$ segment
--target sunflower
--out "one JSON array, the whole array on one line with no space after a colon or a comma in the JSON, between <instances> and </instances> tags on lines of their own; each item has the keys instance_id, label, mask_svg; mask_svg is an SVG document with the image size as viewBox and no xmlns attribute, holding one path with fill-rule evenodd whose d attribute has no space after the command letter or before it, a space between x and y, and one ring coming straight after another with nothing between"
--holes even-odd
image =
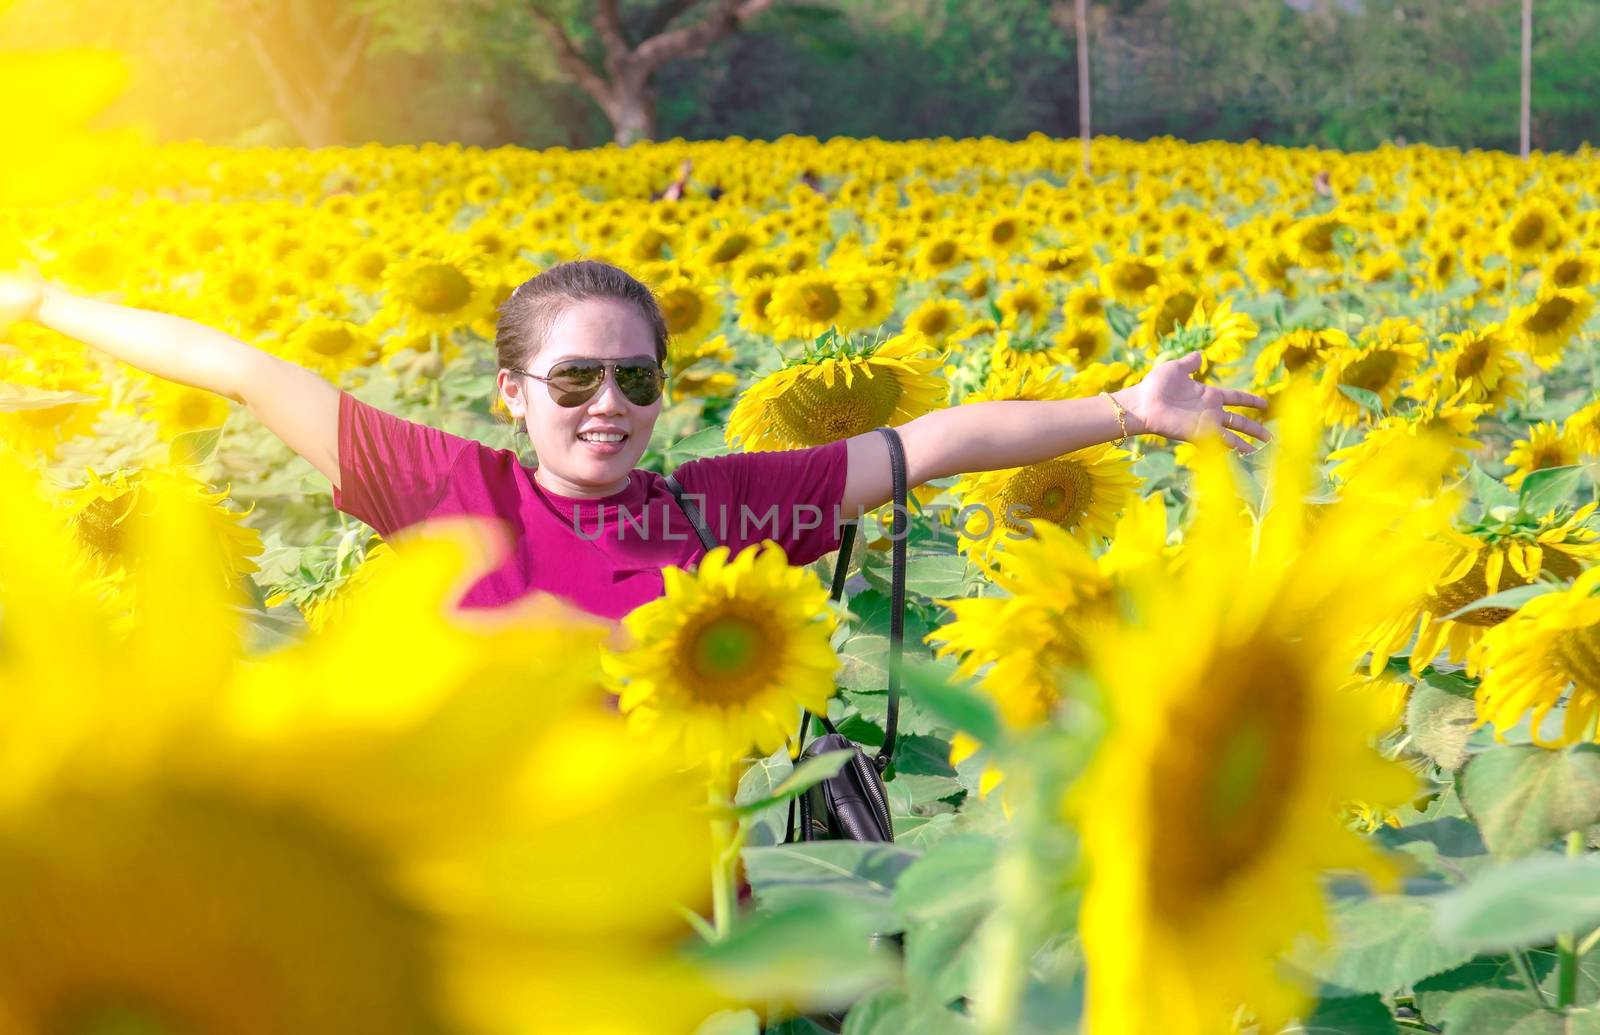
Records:
<instances>
[{"instance_id":1,"label":"sunflower","mask_svg":"<svg viewBox=\"0 0 1600 1035\"><path fill-rule=\"evenodd\" d=\"M113 574L126 570L131 559L129 528L172 507L194 505L204 516L208 542L214 546L231 585L240 585L245 577L260 570L254 561L262 552L261 532L242 523L247 514L222 506L229 497L228 491L211 493L206 486L181 470L153 467L131 472L120 470L105 478L90 468L86 485L61 493L57 501L88 565L103 574Z\"/></svg>"},{"instance_id":2,"label":"sunflower","mask_svg":"<svg viewBox=\"0 0 1600 1035\"><path fill-rule=\"evenodd\" d=\"M995 305L1002 315L1000 325L1003 329L1040 332L1047 320L1047 313L1052 307L1051 299L1040 284L1028 281L1021 281L1001 291L995 300Z\"/></svg>"},{"instance_id":3,"label":"sunflower","mask_svg":"<svg viewBox=\"0 0 1600 1035\"><path fill-rule=\"evenodd\" d=\"M1543 287L1558 289L1576 288L1583 289L1600 280L1600 253L1590 250L1553 255L1546 260L1542 271L1541 282Z\"/></svg>"},{"instance_id":4,"label":"sunflower","mask_svg":"<svg viewBox=\"0 0 1600 1035\"><path fill-rule=\"evenodd\" d=\"M1199 372L1200 376L1212 376L1213 366L1232 363L1242 356L1245 345L1254 339L1258 332L1258 326L1248 315L1233 311L1230 299L1211 306L1199 301L1184 322L1171 328L1164 346L1165 350L1185 353L1197 349L1204 352L1204 362Z\"/></svg>"},{"instance_id":5,"label":"sunflower","mask_svg":"<svg viewBox=\"0 0 1600 1035\"><path fill-rule=\"evenodd\" d=\"M812 339L833 328L844 333L857 328L865 306L865 293L853 278L818 268L778 278L774 284L772 298L766 310L767 318L773 323L775 336L787 339Z\"/></svg>"},{"instance_id":6,"label":"sunflower","mask_svg":"<svg viewBox=\"0 0 1600 1035\"><path fill-rule=\"evenodd\" d=\"M1092 284L1082 284L1070 290L1062 309L1063 316L1069 324L1086 319L1104 319L1107 311L1107 300L1105 295Z\"/></svg>"},{"instance_id":7,"label":"sunflower","mask_svg":"<svg viewBox=\"0 0 1600 1035\"><path fill-rule=\"evenodd\" d=\"M1348 680L1355 631L1373 606L1404 602L1423 587L1408 563L1414 542L1448 517L1445 508L1351 494L1310 523L1306 503L1321 429L1307 388L1297 387L1275 441L1269 507L1257 523L1238 496L1225 446L1213 437L1197 443L1196 512L1176 575L1158 568L1127 581L1137 625L1115 626L1086 643L1090 669L1112 711L1110 732L1067 806L1078 817L1089 874L1079 921L1088 966L1087 1029L1201 1035L1226 1030L1242 1004L1270 1031L1301 1011L1310 992L1286 981L1274 958L1303 934L1324 935L1327 928L1321 870L1358 867L1391 876L1382 860L1340 820L1336 803L1352 799L1387 806L1410 798L1415 778L1371 750L1375 709L1341 689ZM1427 462L1411 446L1398 463Z\"/></svg>"},{"instance_id":8,"label":"sunflower","mask_svg":"<svg viewBox=\"0 0 1600 1035\"><path fill-rule=\"evenodd\" d=\"M1358 423L1362 415L1361 405L1338 389L1342 384L1374 392L1385 407L1393 405L1406 381L1416 370L1427 350L1422 329L1412 321L1402 318L1390 318L1361 333L1356 346L1332 350L1319 380L1320 399L1323 412L1330 421L1348 426Z\"/></svg>"},{"instance_id":9,"label":"sunflower","mask_svg":"<svg viewBox=\"0 0 1600 1035\"><path fill-rule=\"evenodd\" d=\"M1441 395L1453 395L1464 388L1463 401L1472 403L1482 402L1496 408L1501 402L1522 397L1521 364L1513 353L1517 341L1498 323L1490 324L1440 336L1449 346L1435 356L1436 390Z\"/></svg>"},{"instance_id":10,"label":"sunflower","mask_svg":"<svg viewBox=\"0 0 1600 1035\"><path fill-rule=\"evenodd\" d=\"M105 388L101 377L78 361L71 363L50 361L37 351L34 356L7 356L0 350L0 388L8 402L0 411L0 444L8 444L20 450L54 456L63 443L91 432L104 407ZM13 328L11 335L32 351L44 349L56 335L34 325Z\"/></svg>"},{"instance_id":11,"label":"sunflower","mask_svg":"<svg viewBox=\"0 0 1600 1035\"><path fill-rule=\"evenodd\" d=\"M675 341L691 347L697 345L716 330L721 321L722 308L711 285L700 283L688 276L675 275L653 286L671 337Z\"/></svg>"},{"instance_id":12,"label":"sunflower","mask_svg":"<svg viewBox=\"0 0 1600 1035\"><path fill-rule=\"evenodd\" d=\"M1157 258L1130 255L1118 259L1101 269L1099 277L1102 290L1117 301L1126 305L1141 304L1151 291L1161 283L1164 269Z\"/></svg>"},{"instance_id":13,"label":"sunflower","mask_svg":"<svg viewBox=\"0 0 1600 1035\"><path fill-rule=\"evenodd\" d=\"M836 339L747 388L729 415L726 434L728 444L754 451L776 450L814 446L865 433L879 426L902 424L939 406L948 396L948 384L935 372L943 363L913 334L901 334L880 344L853 344L847 339Z\"/></svg>"},{"instance_id":14,"label":"sunflower","mask_svg":"<svg viewBox=\"0 0 1600 1035\"><path fill-rule=\"evenodd\" d=\"M857 326L865 328L877 328L887 320L895 309L897 276L893 270L884 267L860 266L853 277L859 291L861 300Z\"/></svg>"},{"instance_id":15,"label":"sunflower","mask_svg":"<svg viewBox=\"0 0 1600 1035\"><path fill-rule=\"evenodd\" d=\"M1351 341L1345 332L1333 328L1315 329L1302 328L1286 332L1263 347L1256 358L1254 368L1254 384L1259 387L1275 381L1281 372L1291 376L1302 373L1313 373L1319 369L1325 355L1337 349L1351 348Z\"/></svg>"},{"instance_id":16,"label":"sunflower","mask_svg":"<svg viewBox=\"0 0 1600 1035\"><path fill-rule=\"evenodd\" d=\"M1471 438L1478 421L1489 408L1484 404L1463 404L1460 399L1463 389L1455 397L1447 400L1431 399L1402 414L1392 414L1382 418L1364 434L1360 441L1330 453L1327 459L1335 464L1331 474L1335 481L1347 482L1368 470L1376 457L1404 439L1424 439L1433 443L1441 453L1448 452L1452 459L1441 475L1447 478L1457 475L1470 461L1470 452L1480 448L1482 444ZM1413 483L1419 494L1432 496L1437 490L1437 484Z\"/></svg>"},{"instance_id":17,"label":"sunflower","mask_svg":"<svg viewBox=\"0 0 1600 1035\"><path fill-rule=\"evenodd\" d=\"M362 366L376 358L378 351L377 343L360 327L348 321L324 316L315 316L297 325L289 334L285 346L286 357L303 366L315 370L335 382L347 371Z\"/></svg>"},{"instance_id":18,"label":"sunflower","mask_svg":"<svg viewBox=\"0 0 1600 1035\"><path fill-rule=\"evenodd\" d=\"M1596 304L1592 295L1580 289L1558 289L1541 292L1532 303L1515 309L1507 323L1540 369L1548 370L1559 362L1562 351L1571 338L1580 331Z\"/></svg>"},{"instance_id":19,"label":"sunflower","mask_svg":"<svg viewBox=\"0 0 1600 1035\"><path fill-rule=\"evenodd\" d=\"M1052 336L1051 344L1065 362L1081 368L1095 362L1108 355L1112 340L1112 331L1107 319L1090 317L1068 324Z\"/></svg>"},{"instance_id":20,"label":"sunflower","mask_svg":"<svg viewBox=\"0 0 1600 1035\"><path fill-rule=\"evenodd\" d=\"M1303 220L1295 224L1287 235L1288 246L1295 264L1309 268L1337 268L1340 264L1340 249L1354 244L1354 232L1347 219L1331 214Z\"/></svg>"},{"instance_id":21,"label":"sunflower","mask_svg":"<svg viewBox=\"0 0 1600 1035\"><path fill-rule=\"evenodd\" d=\"M1150 293L1149 303L1138 315L1140 326L1130 340L1130 344L1145 349L1153 349L1169 334L1176 329L1181 328L1203 302L1202 292L1193 285L1176 281L1167 284Z\"/></svg>"},{"instance_id":22,"label":"sunflower","mask_svg":"<svg viewBox=\"0 0 1600 1035\"><path fill-rule=\"evenodd\" d=\"M769 312L777 282L775 275L761 278L742 281L737 288L738 323L741 328L755 335L769 336L775 334L775 325Z\"/></svg>"},{"instance_id":23,"label":"sunflower","mask_svg":"<svg viewBox=\"0 0 1600 1035\"><path fill-rule=\"evenodd\" d=\"M340 264L339 279L350 283L368 293L375 294L382 290L384 272L392 258L392 250L385 242L369 241L351 249Z\"/></svg>"},{"instance_id":24,"label":"sunflower","mask_svg":"<svg viewBox=\"0 0 1600 1035\"><path fill-rule=\"evenodd\" d=\"M1570 580L1600 554L1594 533L1583 523L1595 509L1591 506L1559 521L1555 517L1518 528L1480 528L1464 533L1448 528L1419 550L1413 564L1430 574L1433 585L1374 626L1365 643L1373 652L1369 671L1376 675L1396 652L1411 642L1409 666L1417 676L1443 652L1451 664L1463 664L1482 635L1514 614L1511 608L1480 608L1452 618L1444 616L1502 590L1538 582L1541 575Z\"/></svg>"},{"instance_id":25,"label":"sunflower","mask_svg":"<svg viewBox=\"0 0 1600 1035\"><path fill-rule=\"evenodd\" d=\"M952 299L929 298L906 316L903 327L906 332L917 334L935 346L942 346L950 335L967 321L967 311L961 303Z\"/></svg>"},{"instance_id":26,"label":"sunflower","mask_svg":"<svg viewBox=\"0 0 1600 1035\"><path fill-rule=\"evenodd\" d=\"M479 262L467 252L449 250L434 254L424 254L390 263L384 273L384 316L379 318L386 324L403 324L408 331L445 334L456 328L469 325L481 317L489 302Z\"/></svg>"},{"instance_id":27,"label":"sunflower","mask_svg":"<svg viewBox=\"0 0 1600 1035\"><path fill-rule=\"evenodd\" d=\"M983 508L990 517L996 533L987 537L962 539L961 547L982 553L991 551L1006 537L1027 537L1040 521L1070 530L1087 544L1112 533L1119 513L1138 495L1139 479L1132 473L1132 454L1103 443L1028 466L965 474L952 489L963 505Z\"/></svg>"},{"instance_id":28,"label":"sunflower","mask_svg":"<svg viewBox=\"0 0 1600 1035\"><path fill-rule=\"evenodd\" d=\"M1493 725L1498 740L1527 715L1533 741L1550 749L1587 741L1600 742L1600 634L1600 567L1592 567L1580 574L1567 589L1535 597L1484 636L1468 655L1468 675L1483 677L1475 696L1478 725ZM1544 718L1565 696L1566 700L1561 734L1551 741L1541 735Z\"/></svg>"},{"instance_id":29,"label":"sunflower","mask_svg":"<svg viewBox=\"0 0 1600 1035\"><path fill-rule=\"evenodd\" d=\"M152 379L152 411L162 439L169 440L186 432L221 427L233 411L233 407L227 399L215 393L163 380Z\"/></svg>"},{"instance_id":30,"label":"sunflower","mask_svg":"<svg viewBox=\"0 0 1600 1035\"><path fill-rule=\"evenodd\" d=\"M1563 437L1576 446L1580 454L1586 456L1600 455L1600 398L1592 402L1570 415L1563 424Z\"/></svg>"},{"instance_id":31,"label":"sunflower","mask_svg":"<svg viewBox=\"0 0 1600 1035\"><path fill-rule=\"evenodd\" d=\"M1005 721L1017 727L1045 721L1061 694L1061 675L1083 664L1084 641L1115 618L1113 590L1118 576L1164 557L1166 537L1165 505L1159 496L1133 500L1115 528L1110 549L1095 559L1078 539L1055 524L1040 524L1029 538L1006 541L1001 549L977 557L977 564L1000 595L939 600L953 618L926 636L924 641L936 645L936 657L959 656L958 677L966 679L982 672L981 688L995 700ZM990 534L974 519L957 530L962 535Z\"/></svg>"},{"instance_id":32,"label":"sunflower","mask_svg":"<svg viewBox=\"0 0 1600 1035\"><path fill-rule=\"evenodd\" d=\"M824 712L839 662L829 642L835 624L826 589L812 571L789 565L781 548L771 543L748 548L730 561L727 546L709 551L693 575L672 566L664 570L665 596L635 609L622 621L632 644L605 657L606 670L632 728L647 732L663 749L688 758L708 759L713 770L744 757L753 747L766 755L786 743L800 710Z\"/></svg>"},{"instance_id":33,"label":"sunflower","mask_svg":"<svg viewBox=\"0 0 1600 1035\"><path fill-rule=\"evenodd\" d=\"M1543 199L1531 198L1524 202L1501 228L1501 242L1506 254L1513 260L1524 263L1538 262L1549 252L1560 245L1564 235L1560 213Z\"/></svg>"},{"instance_id":34,"label":"sunflower","mask_svg":"<svg viewBox=\"0 0 1600 1035\"><path fill-rule=\"evenodd\" d=\"M1036 219L1035 214L1023 210L1011 209L999 211L983 219L979 224L973 236L974 245L980 252L996 259L1002 259L1026 246L1031 240Z\"/></svg>"},{"instance_id":35,"label":"sunflower","mask_svg":"<svg viewBox=\"0 0 1600 1035\"><path fill-rule=\"evenodd\" d=\"M1580 453L1575 443L1553 422L1544 421L1529 427L1528 438L1515 440L1505 462L1514 469L1505 479L1506 485L1517 491L1529 475L1538 470L1575 465L1580 462Z\"/></svg>"},{"instance_id":36,"label":"sunflower","mask_svg":"<svg viewBox=\"0 0 1600 1035\"><path fill-rule=\"evenodd\" d=\"M1093 252L1085 246L1069 246L1058 248L1048 249L1032 254L1031 259L1035 267L1041 272L1054 275L1065 280L1075 279L1088 271L1092 267L1094 260Z\"/></svg>"},{"instance_id":37,"label":"sunflower","mask_svg":"<svg viewBox=\"0 0 1600 1035\"><path fill-rule=\"evenodd\" d=\"M533 610L469 629L446 620L450 590L460 592L465 558L490 552L464 535L420 542L332 636L244 663L237 620L206 553L192 548L203 517L173 506L143 531L133 573L147 607L128 636L70 596L58 577L71 552L14 468L0 467L0 584L8 649L0 657L10 717L0 728L7 778L0 790L0 902L9 918L0 943L0 1000L17 1031L273 1030L294 1032L548 1030L600 1033L688 1030L720 999L669 947L688 932L678 910L701 905L708 862L697 781L639 758L619 719L598 707L600 626ZM648 873L627 862L634 838L657 845ZM539 709L519 707L531 679L542 688Z\"/></svg>"},{"instance_id":38,"label":"sunflower","mask_svg":"<svg viewBox=\"0 0 1600 1035\"><path fill-rule=\"evenodd\" d=\"M960 237L953 235L940 235L924 239L917 246L914 263L915 270L923 276L936 276L949 270L967 260L965 246Z\"/></svg>"}]
</instances>

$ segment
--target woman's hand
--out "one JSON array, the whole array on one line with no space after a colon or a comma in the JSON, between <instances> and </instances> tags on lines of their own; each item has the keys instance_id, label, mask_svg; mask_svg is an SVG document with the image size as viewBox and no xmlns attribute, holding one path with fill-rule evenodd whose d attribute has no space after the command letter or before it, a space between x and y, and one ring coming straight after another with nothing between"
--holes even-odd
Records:
<instances>
[{"instance_id":1,"label":"woman's hand","mask_svg":"<svg viewBox=\"0 0 1600 1035\"><path fill-rule=\"evenodd\" d=\"M35 318L43 297L44 283L34 274L24 272L0 273L0 331L14 323Z\"/></svg>"},{"instance_id":2,"label":"woman's hand","mask_svg":"<svg viewBox=\"0 0 1600 1035\"><path fill-rule=\"evenodd\" d=\"M1179 358L1159 364L1139 383L1115 394L1142 427L1129 429L1130 433L1150 433L1181 441L1191 441L1204 434L1219 430L1228 445L1242 453L1250 453L1261 447L1249 445L1236 431L1266 443L1272 437L1261 424L1243 415L1224 410L1224 406L1251 407L1264 410L1268 404L1265 398L1248 392L1221 388L1195 381L1192 376L1199 368L1202 356L1199 350Z\"/></svg>"}]
</instances>

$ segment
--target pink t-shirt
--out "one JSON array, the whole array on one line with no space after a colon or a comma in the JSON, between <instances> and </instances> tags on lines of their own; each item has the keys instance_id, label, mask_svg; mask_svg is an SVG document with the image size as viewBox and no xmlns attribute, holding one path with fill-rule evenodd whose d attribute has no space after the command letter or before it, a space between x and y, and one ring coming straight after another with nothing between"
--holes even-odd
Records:
<instances>
[{"instance_id":1,"label":"pink t-shirt","mask_svg":"<svg viewBox=\"0 0 1600 1035\"><path fill-rule=\"evenodd\" d=\"M625 490L604 498L581 500L555 495L542 487L514 453L389 414L341 391L338 442L341 485L333 493L335 507L367 523L385 537L433 516L478 515L500 518L509 528L513 547L504 564L475 583L459 604L463 608L495 608L538 590L553 593L594 614L614 619L663 594L662 567L691 567L706 551L660 474L634 469ZM672 473L698 506L714 536L733 553L769 538L783 547L791 564L806 564L839 547L841 522L856 515L840 515L847 465L847 446L843 440L815 448L721 456L685 462Z\"/></svg>"}]
</instances>

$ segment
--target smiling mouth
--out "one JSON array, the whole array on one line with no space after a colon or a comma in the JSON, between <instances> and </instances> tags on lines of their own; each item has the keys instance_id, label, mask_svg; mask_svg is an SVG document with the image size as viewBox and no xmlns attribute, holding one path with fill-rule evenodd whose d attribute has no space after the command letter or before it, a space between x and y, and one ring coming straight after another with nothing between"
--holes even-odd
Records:
<instances>
[{"instance_id":1,"label":"smiling mouth","mask_svg":"<svg viewBox=\"0 0 1600 1035\"><path fill-rule=\"evenodd\" d=\"M612 433L596 433L580 432L577 437L582 441L600 444L618 444L630 437L626 434Z\"/></svg>"}]
</instances>

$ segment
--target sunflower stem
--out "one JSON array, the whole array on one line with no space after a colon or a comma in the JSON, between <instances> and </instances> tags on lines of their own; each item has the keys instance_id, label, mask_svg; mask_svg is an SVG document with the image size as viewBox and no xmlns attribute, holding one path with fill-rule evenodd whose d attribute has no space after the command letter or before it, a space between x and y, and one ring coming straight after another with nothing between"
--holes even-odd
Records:
<instances>
[{"instance_id":1,"label":"sunflower stem","mask_svg":"<svg viewBox=\"0 0 1600 1035\"><path fill-rule=\"evenodd\" d=\"M733 929L737 903L735 891L738 847L737 821L731 818L728 805L730 796L723 785L725 778L718 773L711 778L708 788L708 801L711 807L712 862L711 871L713 906L713 930L716 941L722 941L730 935Z\"/></svg>"},{"instance_id":2,"label":"sunflower stem","mask_svg":"<svg viewBox=\"0 0 1600 1035\"><path fill-rule=\"evenodd\" d=\"M1578 958L1576 931L1568 930L1557 937L1558 971L1556 1006L1563 1009L1574 1005L1577 997ZM1566 841L1566 855L1570 858L1577 858L1583 855L1585 848L1583 831L1577 830L1568 833Z\"/></svg>"},{"instance_id":3,"label":"sunflower stem","mask_svg":"<svg viewBox=\"0 0 1600 1035\"><path fill-rule=\"evenodd\" d=\"M1544 990L1535 975L1530 962L1524 950L1513 950L1511 956L1520 974L1529 987L1531 993L1540 1009L1548 1009L1550 1005Z\"/></svg>"}]
</instances>

